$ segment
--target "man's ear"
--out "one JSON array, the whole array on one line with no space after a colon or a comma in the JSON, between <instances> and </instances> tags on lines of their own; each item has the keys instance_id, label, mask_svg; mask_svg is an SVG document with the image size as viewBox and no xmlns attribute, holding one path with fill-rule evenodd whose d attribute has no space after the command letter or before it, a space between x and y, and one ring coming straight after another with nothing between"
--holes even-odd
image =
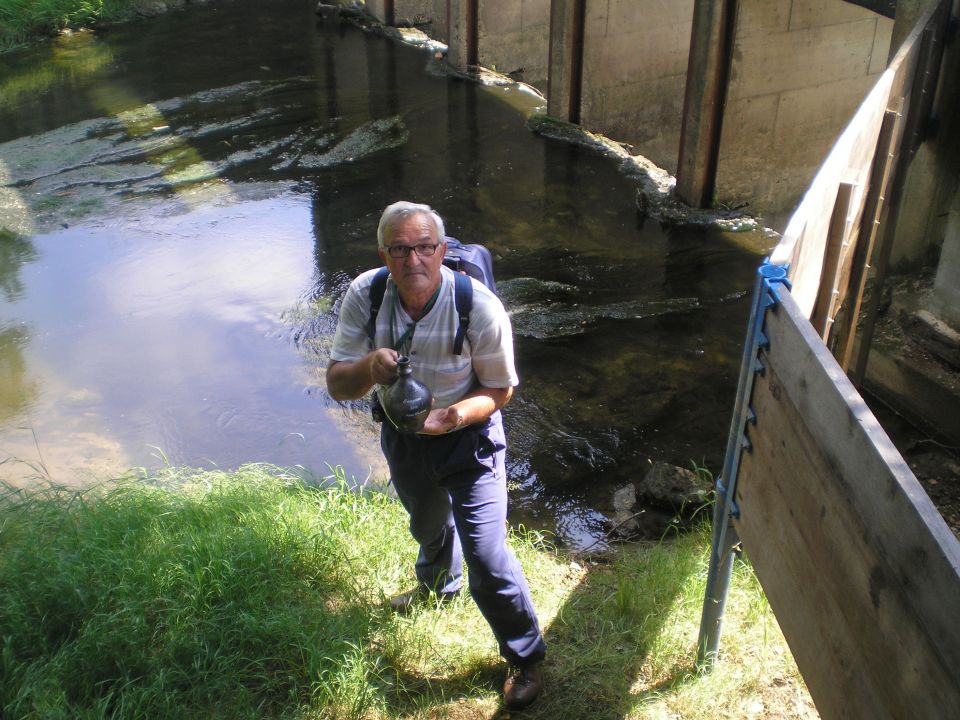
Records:
<instances>
[{"instance_id":1,"label":"man's ear","mask_svg":"<svg viewBox=\"0 0 960 720\"><path fill-rule=\"evenodd\" d=\"M383 262L386 265L387 255L385 251L384 248L378 246L377 251L379 256Z\"/></svg>"}]
</instances>

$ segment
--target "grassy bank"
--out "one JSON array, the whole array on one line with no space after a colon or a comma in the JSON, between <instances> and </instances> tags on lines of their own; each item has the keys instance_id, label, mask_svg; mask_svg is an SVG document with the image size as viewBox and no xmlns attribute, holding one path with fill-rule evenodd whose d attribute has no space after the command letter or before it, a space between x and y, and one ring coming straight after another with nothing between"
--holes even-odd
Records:
<instances>
[{"instance_id":1,"label":"grassy bank","mask_svg":"<svg viewBox=\"0 0 960 720\"><path fill-rule=\"evenodd\" d=\"M158 6L154 0L0 0L0 52L52 35L67 28L76 29L107 23L120 22L131 18L145 8ZM183 5L186 0L169 0L168 5Z\"/></svg>"},{"instance_id":2,"label":"grassy bank","mask_svg":"<svg viewBox=\"0 0 960 720\"><path fill-rule=\"evenodd\" d=\"M443 609L426 608L407 618L386 611L384 599L410 586L416 550L408 536L403 508L383 495L350 493L342 483L326 489L305 488L297 479L267 468L249 467L236 473L125 479L84 493L52 489L28 493L8 490L0 501L0 713L4 718L490 718L504 716L498 700L503 667L488 629L468 596ZM696 674L693 661L709 544L708 532L704 528L667 545L625 548L601 563L565 556L536 533L513 533L510 540L528 575L550 648L546 669L547 693L523 718L640 718L813 717L811 706L765 600L747 566L738 563L725 626L725 659L713 674Z\"/></svg>"}]
</instances>

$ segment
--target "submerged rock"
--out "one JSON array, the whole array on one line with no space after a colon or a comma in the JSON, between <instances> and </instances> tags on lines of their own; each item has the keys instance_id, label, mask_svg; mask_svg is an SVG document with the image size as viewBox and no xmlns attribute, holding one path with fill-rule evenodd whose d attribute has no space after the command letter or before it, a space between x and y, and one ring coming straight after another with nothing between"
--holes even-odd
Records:
<instances>
[{"instance_id":1,"label":"submerged rock","mask_svg":"<svg viewBox=\"0 0 960 720\"><path fill-rule=\"evenodd\" d=\"M514 331L517 335L539 339L546 339L580 334L586 331L592 323L602 319L626 320L643 318L693 310L701 306L697 298L672 298L654 301L633 300L614 303L594 305L583 302L585 295L580 289L573 285L524 277L500 281L497 287L512 321Z\"/></svg>"},{"instance_id":2,"label":"submerged rock","mask_svg":"<svg viewBox=\"0 0 960 720\"><path fill-rule=\"evenodd\" d=\"M613 521L617 530L623 533L634 533L638 527L638 513L635 509L637 498L636 488L631 482L614 491L613 502L614 516Z\"/></svg>"},{"instance_id":3,"label":"submerged rock","mask_svg":"<svg viewBox=\"0 0 960 720\"><path fill-rule=\"evenodd\" d=\"M320 168L334 166L356 161L375 152L401 146L409 140L409 132L399 115L367 122L356 129L326 152L319 154L306 153L298 159L299 166L307 168Z\"/></svg>"},{"instance_id":4,"label":"submerged rock","mask_svg":"<svg viewBox=\"0 0 960 720\"><path fill-rule=\"evenodd\" d=\"M694 510L708 502L712 488L708 480L693 471L658 461L654 463L639 484L638 492L652 504L676 511Z\"/></svg>"},{"instance_id":5,"label":"submerged rock","mask_svg":"<svg viewBox=\"0 0 960 720\"><path fill-rule=\"evenodd\" d=\"M640 482L622 485L614 491L611 501L612 513L605 518L606 538L622 541L661 541L674 536L702 514L707 507L710 499L711 483L695 472L663 462L655 462Z\"/></svg>"},{"instance_id":6,"label":"submerged rock","mask_svg":"<svg viewBox=\"0 0 960 720\"><path fill-rule=\"evenodd\" d=\"M158 16L167 12L168 10L168 3L161 0L153 0L150 2L146 2L137 6L137 13L146 18Z\"/></svg>"}]
</instances>

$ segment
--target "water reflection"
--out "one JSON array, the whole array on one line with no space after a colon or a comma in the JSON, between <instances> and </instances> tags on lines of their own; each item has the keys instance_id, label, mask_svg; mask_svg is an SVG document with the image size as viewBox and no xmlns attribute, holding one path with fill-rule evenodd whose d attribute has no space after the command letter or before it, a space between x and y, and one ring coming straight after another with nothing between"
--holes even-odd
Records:
<instances>
[{"instance_id":1,"label":"water reflection","mask_svg":"<svg viewBox=\"0 0 960 720\"><path fill-rule=\"evenodd\" d=\"M3 136L14 137L43 131L44 118L62 116L67 120L74 111L73 98L64 98L56 91L65 84L75 84L96 79L115 61L109 48L98 41L93 33L84 32L55 37L48 45L41 45L16 53L5 53L0 60L0 107L20 107L25 112L4 115Z\"/></svg>"},{"instance_id":2,"label":"water reflection","mask_svg":"<svg viewBox=\"0 0 960 720\"><path fill-rule=\"evenodd\" d=\"M20 275L22 266L35 260L37 256L33 243L27 238L6 229L0 229L0 292L8 302L16 301L23 293L24 287Z\"/></svg>"},{"instance_id":3,"label":"water reflection","mask_svg":"<svg viewBox=\"0 0 960 720\"><path fill-rule=\"evenodd\" d=\"M511 88L486 88L444 77L431 53L403 47L339 22L315 28L312 8L237 0L229 10L202 7L82 40L110 59L86 75L60 76L50 87L59 103L46 109L27 96L0 110L0 191L18 202L0 204L0 225L31 239L1 243L3 370L29 400L4 399L0 450L69 480L77 471L162 463L225 467L256 461L304 466L321 475L327 462L344 464L358 479L382 474L373 425L360 404L339 407L323 391L323 374L338 301L352 276L378 263L374 233L381 208L400 197L430 202L445 218L451 235L492 248L501 292L515 323L521 389L507 412L515 519L556 530L575 545L593 543L614 486L642 475L651 459L718 464L730 411L752 270L768 242L762 238L665 229L637 214L634 188L610 161L590 151L533 136L523 120L543 102ZM21 73L42 72L46 57L28 53L13 60Z\"/></svg>"},{"instance_id":4,"label":"water reflection","mask_svg":"<svg viewBox=\"0 0 960 720\"><path fill-rule=\"evenodd\" d=\"M29 377L23 351L29 340L29 335L26 328L20 327L0 328L0 423L24 412L35 400L37 392L37 384Z\"/></svg>"}]
</instances>

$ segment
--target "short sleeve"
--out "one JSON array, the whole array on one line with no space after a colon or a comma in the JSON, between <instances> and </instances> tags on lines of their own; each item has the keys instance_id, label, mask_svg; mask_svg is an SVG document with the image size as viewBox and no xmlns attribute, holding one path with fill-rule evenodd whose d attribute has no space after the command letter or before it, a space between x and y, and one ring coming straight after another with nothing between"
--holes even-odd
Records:
<instances>
[{"instance_id":1,"label":"short sleeve","mask_svg":"<svg viewBox=\"0 0 960 720\"><path fill-rule=\"evenodd\" d=\"M343 298L330 356L334 361L355 361L361 359L374 348L366 332L370 309L369 288L376 270L372 270L359 275L350 285Z\"/></svg>"},{"instance_id":2,"label":"short sleeve","mask_svg":"<svg viewBox=\"0 0 960 720\"><path fill-rule=\"evenodd\" d=\"M490 388L504 388L519 385L519 380L515 367L513 337L510 319L500 300L482 285L475 283L474 288L475 301L470 324L469 336L473 368L475 374L480 384Z\"/></svg>"}]
</instances>

